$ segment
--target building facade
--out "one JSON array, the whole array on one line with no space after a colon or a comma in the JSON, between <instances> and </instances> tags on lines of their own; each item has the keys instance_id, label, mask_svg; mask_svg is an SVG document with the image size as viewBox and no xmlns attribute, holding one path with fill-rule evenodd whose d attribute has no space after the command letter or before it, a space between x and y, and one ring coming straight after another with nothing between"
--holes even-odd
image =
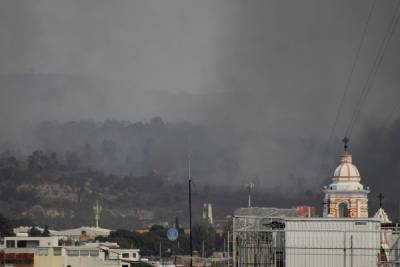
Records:
<instances>
[{"instance_id":1,"label":"building facade","mask_svg":"<svg viewBox=\"0 0 400 267\"><path fill-rule=\"evenodd\" d=\"M75 246L64 246L62 243L62 237L20 237L5 237L4 242L4 247L0 248L0 267L5 266L36 267L118 267L130 267L135 265L140 262L140 249L120 249L117 243L87 243Z\"/></svg>"},{"instance_id":2,"label":"building facade","mask_svg":"<svg viewBox=\"0 0 400 267\"><path fill-rule=\"evenodd\" d=\"M323 216L333 218L368 218L368 195L370 191L368 187L364 187L361 183L361 177L357 168L352 161L352 156L347 151L347 145L345 145L345 152L341 157L341 161L339 165L336 169L330 185L324 187L322 191L325 193L324 201Z\"/></svg>"}]
</instances>

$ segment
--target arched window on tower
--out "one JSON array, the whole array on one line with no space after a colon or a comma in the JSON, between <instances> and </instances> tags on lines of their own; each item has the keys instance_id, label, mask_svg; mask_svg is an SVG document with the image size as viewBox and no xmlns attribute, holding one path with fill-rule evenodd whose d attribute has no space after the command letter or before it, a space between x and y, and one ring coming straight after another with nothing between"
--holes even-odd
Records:
<instances>
[{"instance_id":1,"label":"arched window on tower","mask_svg":"<svg viewBox=\"0 0 400 267\"><path fill-rule=\"evenodd\" d=\"M340 202L338 209L339 207L339 217L341 218L345 218L349 217L349 213L348 206L347 204L342 202L341 204Z\"/></svg>"}]
</instances>

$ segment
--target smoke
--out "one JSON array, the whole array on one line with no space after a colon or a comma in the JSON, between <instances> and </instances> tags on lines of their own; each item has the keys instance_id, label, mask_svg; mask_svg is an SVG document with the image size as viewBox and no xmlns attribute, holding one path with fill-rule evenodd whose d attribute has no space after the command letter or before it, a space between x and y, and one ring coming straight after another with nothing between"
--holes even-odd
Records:
<instances>
[{"instance_id":1,"label":"smoke","mask_svg":"<svg viewBox=\"0 0 400 267\"><path fill-rule=\"evenodd\" d=\"M356 164L360 171L362 177L363 183L371 188L371 193L369 198L370 202L370 210L375 211L378 207L378 194L382 192L385 197L384 202L384 207L391 215L391 219L400 219L400 205L398 195L398 191L400 170L399 166L400 160L399 154L400 144L398 137L400 130L400 121L398 118L395 120L390 120L384 123L372 120L368 121L368 127L362 134L359 139L359 144L353 148L353 154L356 155Z\"/></svg>"},{"instance_id":2,"label":"smoke","mask_svg":"<svg viewBox=\"0 0 400 267\"><path fill-rule=\"evenodd\" d=\"M82 0L78 1L40 0L28 3L9 0L2 0L0 4L0 33L5 41L0 44L0 79L2 140L26 140L30 134L20 134L25 125L46 120L114 119L134 121L160 116L167 121L188 121L205 124L210 128L216 141L233 146L240 151L238 176L245 180L259 179L264 186L293 186L297 184L316 189L332 174L332 161L336 160L340 150L340 140L348 123L387 26L393 14L394 0L379 1L373 16L349 92L345 100L334 136L334 145L325 150L350 69L371 2L362 0L340 1L309 0L296 2L287 0L255 1L224 0L218 1L157 0L131 1ZM400 59L399 46L399 31L396 31L372 90L361 112L352 140L353 148L367 146L365 136L387 118L400 97L398 72Z\"/></svg>"},{"instance_id":3,"label":"smoke","mask_svg":"<svg viewBox=\"0 0 400 267\"><path fill-rule=\"evenodd\" d=\"M224 86L224 98L212 109L208 109L208 117L216 126L221 125L242 136L242 152L241 166L244 173L250 176L262 176L265 184L272 186L282 181L285 185L292 183L291 176L301 180L303 185L316 189L331 176L342 146L340 141L354 111L363 86L393 12L394 1L379 2L374 12L358 64L333 137L333 146L328 142L332 127L367 16L371 1L304 1L293 3L293 1L253 1L249 3L237 0L236 6L231 12L231 30L225 33L226 49L222 50L223 59L220 63L220 76ZM383 121L400 99L399 80L395 73L399 63L399 54L395 48L399 41L397 32L385 54L384 61L367 101L362 107L360 119L356 121L355 132L352 137L352 144L364 145L363 135L372 126L364 123L368 120Z\"/></svg>"}]
</instances>

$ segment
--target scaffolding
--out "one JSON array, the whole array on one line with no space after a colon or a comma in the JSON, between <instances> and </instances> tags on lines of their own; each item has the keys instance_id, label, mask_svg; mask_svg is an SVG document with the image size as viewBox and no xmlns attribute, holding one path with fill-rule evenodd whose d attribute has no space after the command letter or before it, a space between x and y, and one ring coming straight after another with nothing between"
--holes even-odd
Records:
<instances>
[{"instance_id":1,"label":"scaffolding","mask_svg":"<svg viewBox=\"0 0 400 267\"><path fill-rule=\"evenodd\" d=\"M248 209L236 211L233 220L233 266L238 267L303 267L323 266L328 267L362 267L366 266L389 267L400 267L400 227L382 227L379 221L375 219L344 219L310 218L291 218L287 216L292 214L291 210L268 209L258 209L254 210Z\"/></svg>"}]
</instances>

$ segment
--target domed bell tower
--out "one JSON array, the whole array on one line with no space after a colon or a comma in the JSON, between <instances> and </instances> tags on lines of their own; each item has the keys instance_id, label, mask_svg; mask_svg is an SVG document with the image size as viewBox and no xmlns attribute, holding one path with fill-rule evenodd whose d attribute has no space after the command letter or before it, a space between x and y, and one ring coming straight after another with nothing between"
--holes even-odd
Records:
<instances>
[{"instance_id":1,"label":"domed bell tower","mask_svg":"<svg viewBox=\"0 0 400 267\"><path fill-rule=\"evenodd\" d=\"M360 182L361 178L360 174L357 168L352 162L352 156L348 152L348 144L349 140L346 136L343 140L344 144L344 152L341 158L340 164L336 169L330 185L324 187L322 191L325 193L324 202L324 207L323 216L333 218L368 218L368 195L370 191L368 187L365 188Z\"/></svg>"}]
</instances>

